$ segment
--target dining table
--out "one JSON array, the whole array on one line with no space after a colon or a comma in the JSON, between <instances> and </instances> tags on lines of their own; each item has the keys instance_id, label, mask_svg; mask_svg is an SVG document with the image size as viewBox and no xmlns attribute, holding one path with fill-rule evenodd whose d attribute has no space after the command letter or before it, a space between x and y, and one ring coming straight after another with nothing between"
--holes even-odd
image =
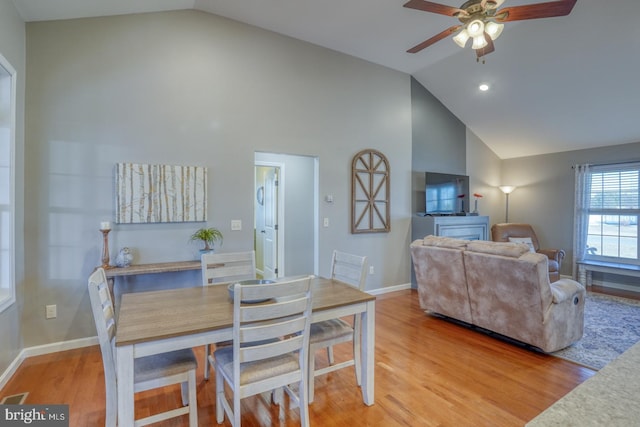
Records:
<instances>
[{"instance_id":1,"label":"dining table","mask_svg":"<svg viewBox=\"0 0 640 427\"><path fill-rule=\"evenodd\" d=\"M233 304L225 284L122 294L115 338L119 425L134 425L134 360L140 357L219 342L232 340L233 322ZM360 315L362 320L361 355L362 367L361 390L364 403L369 406L374 405L375 304L375 296L335 279L312 277L312 323L352 315ZM285 277L278 280L292 279Z\"/></svg>"}]
</instances>

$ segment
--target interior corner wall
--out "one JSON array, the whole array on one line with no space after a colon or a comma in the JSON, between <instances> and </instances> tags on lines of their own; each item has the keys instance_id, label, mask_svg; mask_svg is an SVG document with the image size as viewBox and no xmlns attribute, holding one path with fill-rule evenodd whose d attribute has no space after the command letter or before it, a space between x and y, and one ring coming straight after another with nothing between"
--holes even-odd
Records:
<instances>
[{"instance_id":1,"label":"interior corner wall","mask_svg":"<svg viewBox=\"0 0 640 427\"><path fill-rule=\"evenodd\" d=\"M15 178L15 215L14 220L15 250L15 272L16 302L0 314L0 374L6 370L19 354L24 347L22 335L23 330L21 316L25 302L24 249L24 165L24 120L26 69L25 61L26 51L26 38L25 25L11 0L0 0L0 52L11 64L16 71L17 78L15 151L14 156L16 173Z\"/></svg>"},{"instance_id":2,"label":"interior corner wall","mask_svg":"<svg viewBox=\"0 0 640 427\"><path fill-rule=\"evenodd\" d=\"M520 222L532 224L542 247L565 249L566 257L561 269L561 275L572 276L573 257L574 175L573 165L586 163L595 164L618 163L640 160L640 142L628 144L571 151L558 153L517 158L503 160L503 182L518 187L509 197L509 222Z\"/></svg>"},{"instance_id":3,"label":"interior corner wall","mask_svg":"<svg viewBox=\"0 0 640 427\"><path fill-rule=\"evenodd\" d=\"M471 130L467 129L466 147L467 161L467 173L470 178L470 194L479 194L483 197L478 198L478 211L480 215L488 216L490 226L496 223L504 222L505 208L505 195L497 188L501 185L502 173L502 160L481 140L474 134ZM472 204L474 198L470 198Z\"/></svg>"},{"instance_id":4,"label":"interior corner wall","mask_svg":"<svg viewBox=\"0 0 640 427\"><path fill-rule=\"evenodd\" d=\"M424 211L424 190L425 186L424 175L426 171L466 175L466 126L455 116L433 95L415 79L411 77L412 127L412 213Z\"/></svg>"},{"instance_id":5,"label":"interior corner wall","mask_svg":"<svg viewBox=\"0 0 640 427\"><path fill-rule=\"evenodd\" d=\"M113 220L114 204L113 167L118 162L203 166L208 168L208 224L224 232L224 251L243 250L253 248L254 155L256 151L317 157L320 195L333 194L334 204L318 202L319 218L329 217L331 226L318 228L319 274L328 274L332 249L367 255L376 273L367 277L367 290L409 283L410 259L408 249L411 212L410 182L411 170L411 88L409 75L366 61L208 13L188 10L180 11L27 23L26 145L25 166L28 173L25 183L25 255L33 262L27 274L28 289L22 319L26 347L93 336L95 332L87 293L86 278L100 262L102 236L97 229L101 221ZM391 229L390 233L350 234L351 158L366 147L384 152L391 165ZM204 223L166 223L162 224L115 224L109 236L112 260L123 245L133 249L135 263L192 260L197 253L196 245L189 244L189 235ZM44 305L58 305L58 318L44 320ZM247 225L240 231L230 231L233 218Z\"/></svg>"}]
</instances>

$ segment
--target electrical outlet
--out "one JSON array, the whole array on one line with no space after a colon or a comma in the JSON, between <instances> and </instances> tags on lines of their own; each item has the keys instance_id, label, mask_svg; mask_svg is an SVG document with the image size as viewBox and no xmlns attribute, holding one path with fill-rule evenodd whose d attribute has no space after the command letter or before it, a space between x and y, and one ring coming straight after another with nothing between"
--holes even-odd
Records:
<instances>
[{"instance_id":1,"label":"electrical outlet","mask_svg":"<svg viewBox=\"0 0 640 427\"><path fill-rule=\"evenodd\" d=\"M46 319L52 319L57 317L57 305L46 305Z\"/></svg>"},{"instance_id":2,"label":"electrical outlet","mask_svg":"<svg viewBox=\"0 0 640 427\"><path fill-rule=\"evenodd\" d=\"M372 275L374 274L375 270L374 271L374 266L369 266L369 274Z\"/></svg>"},{"instance_id":3,"label":"electrical outlet","mask_svg":"<svg viewBox=\"0 0 640 427\"><path fill-rule=\"evenodd\" d=\"M231 223L231 230L234 231L240 231L242 228L242 221L240 220L232 220Z\"/></svg>"}]
</instances>

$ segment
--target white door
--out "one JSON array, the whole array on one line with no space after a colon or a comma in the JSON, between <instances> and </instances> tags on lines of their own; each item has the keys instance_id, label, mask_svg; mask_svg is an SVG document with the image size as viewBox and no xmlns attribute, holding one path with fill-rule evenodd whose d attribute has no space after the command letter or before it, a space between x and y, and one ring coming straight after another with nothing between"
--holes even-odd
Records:
<instances>
[{"instance_id":1,"label":"white door","mask_svg":"<svg viewBox=\"0 0 640 427\"><path fill-rule=\"evenodd\" d=\"M278 277L278 187L279 167L263 166L257 166L256 173L258 191L256 215L256 229L257 233L256 240L256 255L261 258L257 261L258 267L262 266L262 274L265 279Z\"/></svg>"}]
</instances>

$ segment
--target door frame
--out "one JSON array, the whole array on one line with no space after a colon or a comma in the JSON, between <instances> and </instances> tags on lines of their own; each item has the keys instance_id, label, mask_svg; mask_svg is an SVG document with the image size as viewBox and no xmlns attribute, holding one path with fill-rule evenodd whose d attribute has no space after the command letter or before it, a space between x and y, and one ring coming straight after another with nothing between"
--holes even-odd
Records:
<instances>
[{"instance_id":1,"label":"door frame","mask_svg":"<svg viewBox=\"0 0 640 427\"><path fill-rule=\"evenodd\" d=\"M275 167L279 169L278 184L277 189L278 193L277 212L277 266L276 266L278 273L275 277L280 277L284 274L285 268L285 242L284 238L285 222L284 212L285 186L285 182L284 178L285 174L285 164L277 162L263 161L254 160L254 187L255 185L255 173L256 167ZM256 210L255 205L257 201L254 196L254 225L255 223L255 214Z\"/></svg>"}]
</instances>

